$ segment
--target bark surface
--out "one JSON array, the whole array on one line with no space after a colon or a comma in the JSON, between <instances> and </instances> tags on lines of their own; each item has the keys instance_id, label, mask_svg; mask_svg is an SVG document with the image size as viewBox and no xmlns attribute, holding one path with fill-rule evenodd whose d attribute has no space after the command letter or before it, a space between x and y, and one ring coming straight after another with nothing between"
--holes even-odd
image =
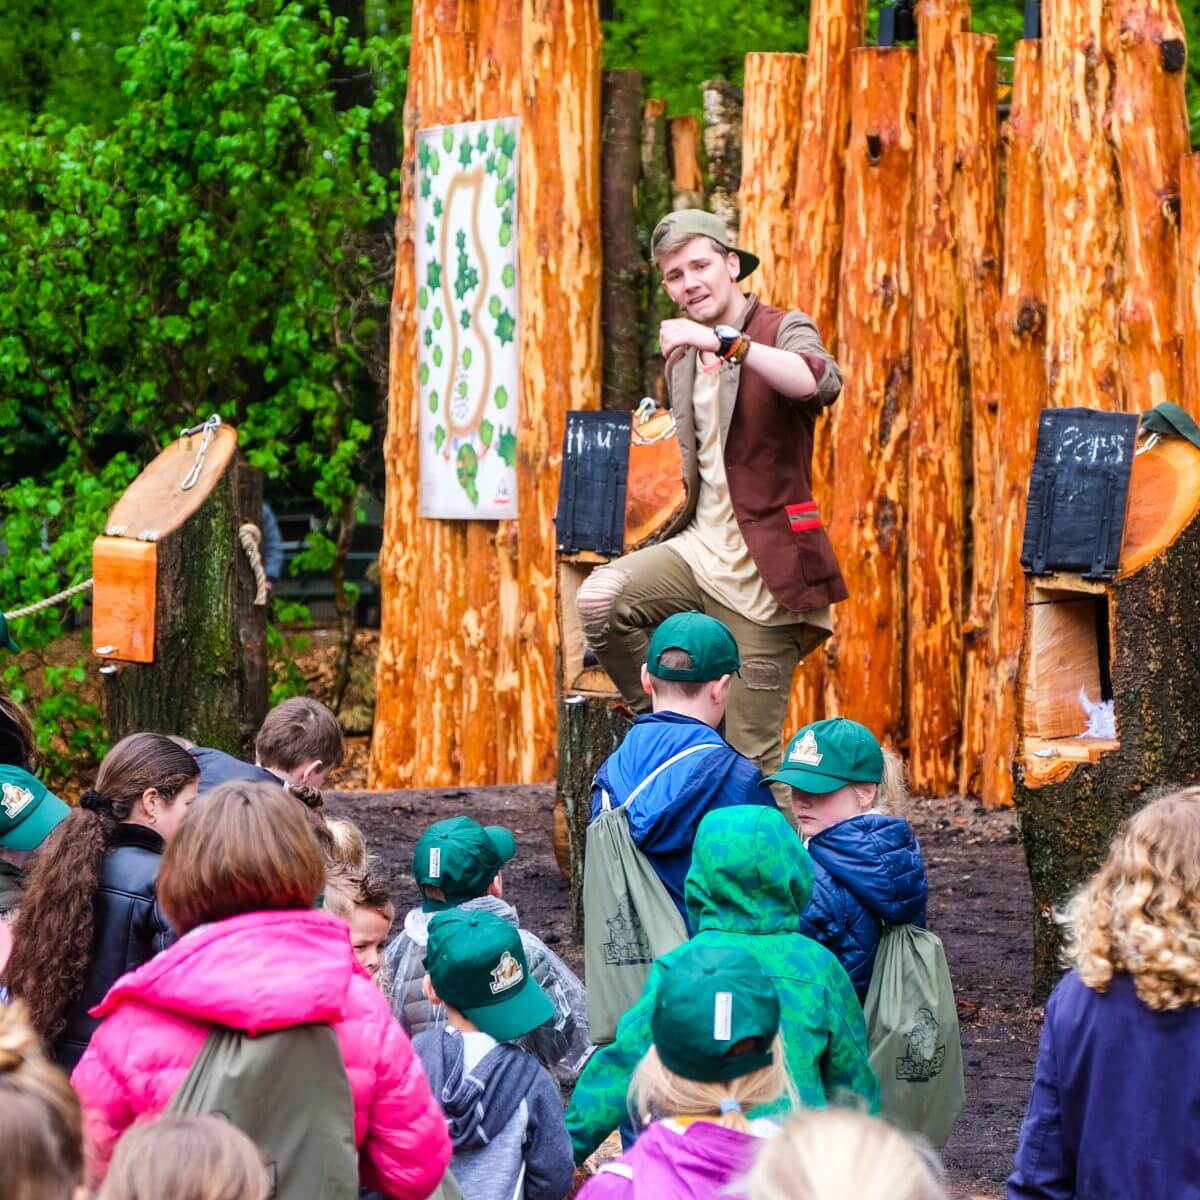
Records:
<instances>
[{"instance_id":1,"label":"bark surface","mask_svg":"<svg viewBox=\"0 0 1200 1200\"><path fill-rule=\"evenodd\" d=\"M724 220L733 244L739 244L738 190L740 186L742 170L743 104L742 89L724 80L707 80L702 85L704 120L704 141L709 187L709 209Z\"/></svg>"},{"instance_id":2,"label":"bark surface","mask_svg":"<svg viewBox=\"0 0 1200 1200\"><path fill-rule=\"evenodd\" d=\"M1181 221L1179 286L1178 291L1179 319L1183 358L1183 375L1182 392L1177 401L1195 419L1200 419L1200 154L1188 154L1181 162Z\"/></svg>"}]
</instances>

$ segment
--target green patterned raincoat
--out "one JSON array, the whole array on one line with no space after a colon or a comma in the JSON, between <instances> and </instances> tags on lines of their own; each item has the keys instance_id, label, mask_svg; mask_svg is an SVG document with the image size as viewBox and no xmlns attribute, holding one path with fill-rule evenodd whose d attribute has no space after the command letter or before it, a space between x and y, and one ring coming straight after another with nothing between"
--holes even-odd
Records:
<instances>
[{"instance_id":1,"label":"green patterned raincoat","mask_svg":"<svg viewBox=\"0 0 1200 1200\"><path fill-rule=\"evenodd\" d=\"M797 931L799 916L808 903L815 878L811 859L795 832L776 808L737 806L711 812L700 824L684 893L696 941L715 946L736 946L752 953L775 983L781 999L783 1037L788 1065L801 1105L816 1108L841 1101L877 1113L880 1087L870 1064L864 1015L846 972L828 950ZM655 963L639 1002L622 1017L614 1042L596 1051L581 1074L566 1115L577 1163L586 1159L626 1116L628 1088L634 1069L651 1044L650 1019L661 970ZM775 1107L756 1110L757 1117L787 1108L783 1101ZM669 963L677 949L659 961Z\"/></svg>"}]
</instances>

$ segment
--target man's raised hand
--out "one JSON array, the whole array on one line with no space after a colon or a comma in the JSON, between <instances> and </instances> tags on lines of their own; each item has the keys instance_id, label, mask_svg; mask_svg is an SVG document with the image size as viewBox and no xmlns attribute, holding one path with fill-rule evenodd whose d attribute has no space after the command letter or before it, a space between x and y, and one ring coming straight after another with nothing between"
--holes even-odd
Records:
<instances>
[{"instance_id":1,"label":"man's raised hand","mask_svg":"<svg viewBox=\"0 0 1200 1200\"><path fill-rule=\"evenodd\" d=\"M660 327L660 349L664 357L669 357L673 351L681 347L694 347L699 350L714 353L720 348L720 340L713 329L697 322L681 318L673 318L663 321Z\"/></svg>"}]
</instances>

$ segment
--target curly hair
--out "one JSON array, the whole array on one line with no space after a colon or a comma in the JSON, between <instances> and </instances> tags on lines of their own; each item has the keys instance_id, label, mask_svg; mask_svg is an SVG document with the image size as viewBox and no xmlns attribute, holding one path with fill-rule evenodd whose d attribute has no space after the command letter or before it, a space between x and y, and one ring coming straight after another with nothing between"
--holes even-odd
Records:
<instances>
[{"instance_id":1,"label":"curly hair","mask_svg":"<svg viewBox=\"0 0 1200 1200\"><path fill-rule=\"evenodd\" d=\"M1191 787L1152 801L1127 821L1115 839L1103 866L1069 903L1061 918L1066 932L1065 959L1088 987L1103 993L1116 972L1128 972L1142 1001L1154 1011L1169 1011L1188 1005L1200 1005L1200 787Z\"/></svg>"},{"instance_id":2,"label":"curly hair","mask_svg":"<svg viewBox=\"0 0 1200 1200\"><path fill-rule=\"evenodd\" d=\"M152 788L168 803L200 775L198 764L192 756L165 735L138 732L119 741L102 760L94 790L51 834L32 863L14 927L14 946L6 977L10 993L26 1002L32 1025L48 1046L54 1044L65 1026L67 1010L82 992L93 955L95 898L104 857L111 848L117 824L127 820L144 793Z\"/></svg>"},{"instance_id":3,"label":"curly hair","mask_svg":"<svg viewBox=\"0 0 1200 1200\"><path fill-rule=\"evenodd\" d=\"M0 692L0 763L16 766L28 770L36 765L38 757L32 724L28 715L21 705L6 695Z\"/></svg>"}]
</instances>

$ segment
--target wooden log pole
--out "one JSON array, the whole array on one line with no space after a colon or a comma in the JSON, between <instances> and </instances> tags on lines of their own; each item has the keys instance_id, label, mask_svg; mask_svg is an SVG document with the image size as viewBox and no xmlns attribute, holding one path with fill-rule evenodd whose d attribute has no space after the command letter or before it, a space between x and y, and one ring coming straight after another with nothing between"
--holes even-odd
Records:
<instances>
[{"instance_id":1,"label":"wooden log pole","mask_svg":"<svg viewBox=\"0 0 1200 1200\"><path fill-rule=\"evenodd\" d=\"M1195 419L1200 420L1200 154L1190 154L1183 159L1180 172L1181 214L1180 257L1178 300L1179 310L1178 323L1181 335L1183 360L1182 389L1178 402Z\"/></svg>"},{"instance_id":2,"label":"wooden log pole","mask_svg":"<svg viewBox=\"0 0 1200 1200\"><path fill-rule=\"evenodd\" d=\"M957 94L956 105L957 162L955 200L959 274L963 297L965 344L970 387L971 468L971 588L964 627L963 731L958 790L965 795L979 795L987 734L992 722L990 632L995 613L997 584L996 523L998 452L997 432L1001 388L997 318L1001 287L1001 256L999 206L999 138L997 116L996 38L990 34L958 33L953 40Z\"/></svg>"},{"instance_id":3,"label":"wooden log pole","mask_svg":"<svg viewBox=\"0 0 1200 1200\"><path fill-rule=\"evenodd\" d=\"M415 259L416 135L420 115L419 99L425 69L423 43L425 6L419 2L413 9L412 44L403 117L404 130L399 209L395 225L396 265L390 311L387 429L383 445L386 477L382 546L380 554L381 623L376 672L376 704L368 779L371 788L387 789L411 786L415 777L416 727L413 711L416 687L417 623L414 619L420 590L418 543L419 425L417 378L417 287Z\"/></svg>"},{"instance_id":4,"label":"wooden log pole","mask_svg":"<svg viewBox=\"0 0 1200 1200\"><path fill-rule=\"evenodd\" d=\"M706 80L702 85L702 99L704 115L703 135L709 180L709 209L723 220L733 242L738 243L740 224L738 197L742 171L743 90L726 80Z\"/></svg>"},{"instance_id":5,"label":"wooden log pole","mask_svg":"<svg viewBox=\"0 0 1200 1200\"><path fill-rule=\"evenodd\" d=\"M755 282L756 293L769 304L787 304L792 235L792 206L797 165L799 126L797 118L802 106L805 65L804 55L785 53L749 53L745 59L743 115L743 160L739 199L741 242L752 248L762 261Z\"/></svg>"},{"instance_id":6,"label":"wooden log pole","mask_svg":"<svg viewBox=\"0 0 1200 1200\"><path fill-rule=\"evenodd\" d=\"M601 293L601 325L603 356L601 401L603 409L635 409L642 395L642 325L647 270L639 238L638 188L640 172L642 122L642 75L637 70L605 71L602 83L602 122L601 145L603 279Z\"/></svg>"},{"instance_id":7,"label":"wooden log pole","mask_svg":"<svg viewBox=\"0 0 1200 1200\"><path fill-rule=\"evenodd\" d=\"M557 707L555 592L556 576L554 523L566 410L599 407L600 391L600 31L596 0L523 0L522 119L520 154L519 253L522 398L518 438L518 513L519 535L517 589L523 606L518 657L522 724L521 775L526 780L548 780L554 775Z\"/></svg>"},{"instance_id":8,"label":"wooden log pole","mask_svg":"<svg viewBox=\"0 0 1200 1200\"><path fill-rule=\"evenodd\" d=\"M642 230L647 241L655 225L672 208L672 187L666 101L651 97L646 102L643 112L639 206ZM665 367L658 340L660 323L671 315L672 306L662 286L661 276L651 262L648 266L645 282L643 342L642 350L643 372L642 395L652 397L662 407L666 401Z\"/></svg>"},{"instance_id":9,"label":"wooden log pole","mask_svg":"<svg viewBox=\"0 0 1200 1200\"><path fill-rule=\"evenodd\" d=\"M969 11L964 0L922 0L918 7L918 80L913 352L913 391L910 409L908 588L909 630L907 656L909 767L914 792L941 796L957 787L962 714L962 599L964 508L962 447L965 398L962 385L962 317L952 205L956 142L954 36L964 30Z\"/></svg>"},{"instance_id":10,"label":"wooden log pole","mask_svg":"<svg viewBox=\"0 0 1200 1200\"><path fill-rule=\"evenodd\" d=\"M1024 617L1025 581L1020 562L1027 492L1036 442L1037 420L1045 401L1046 239L1042 174L1038 151L1042 141L1042 49L1040 40L1029 39L1016 44L1011 111L1004 134L1007 181L1004 214L1004 265L1000 311L997 316L1001 365L1002 399L998 416L995 533L997 584L995 613L989 631L989 657L992 673L980 790L984 805L992 808L1012 803L1012 767L1017 745L1017 682Z\"/></svg>"},{"instance_id":11,"label":"wooden log pole","mask_svg":"<svg viewBox=\"0 0 1200 1200\"><path fill-rule=\"evenodd\" d=\"M672 208L676 210L690 208L705 207L705 187L703 174L700 166L699 149L700 126L696 117L689 115L670 117L668 123L672 185Z\"/></svg>"},{"instance_id":12,"label":"wooden log pole","mask_svg":"<svg viewBox=\"0 0 1200 1200\"><path fill-rule=\"evenodd\" d=\"M831 674L836 711L868 725L887 745L901 744L904 724L905 534L907 499L907 412L911 386L910 333L912 278L916 57L910 48L869 48L852 52L852 90L855 96L845 173L845 215L841 269L838 336L846 382L833 441L835 475L841 482L831 530L851 596L835 608Z\"/></svg>"},{"instance_id":13,"label":"wooden log pole","mask_svg":"<svg viewBox=\"0 0 1200 1200\"><path fill-rule=\"evenodd\" d=\"M1072 0L1047 0L1042 9L1044 112L1042 160L1044 174L1047 245L1047 326L1048 400L1051 405L1122 409L1125 401L1120 369L1117 310L1122 293L1124 274L1118 193L1111 147L1105 129L1112 100L1114 32L1110 5L1077 3Z\"/></svg>"},{"instance_id":14,"label":"wooden log pole","mask_svg":"<svg viewBox=\"0 0 1200 1200\"><path fill-rule=\"evenodd\" d=\"M837 353L838 286L841 246L844 159L850 123L850 63L852 51L862 44L866 9L861 0L814 0L810 10L809 42L797 145L791 259L786 286L789 307L800 308L812 317L830 352ZM789 731L826 714L826 652L811 655L796 669L785 728ZM833 427L838 419L838 405L815 424L813 462L813 493L821 512L832 517L836 498L833 457ZM781 280L775 288L783 295L785 281Z\"/></svg>"},{"instance_id":15,"label":"wooden log pole","mask_svg":"<svg viewBox=\"0 0 1200 1200\"><path fill-rule=\"evenodd\" d=\"M1120 186L1126 271L1124 296L1119 307L1121 368L1129 408L1143 411L1167 400L1177 403L1182 380L1181 341L1177 324L1177 296L1179 261L1179 164L1190 147L1185 87L1186 42L1176 0L1117 0L1114 6L1117 35L1111 130Z\"/></svg>"}]
</instances>

